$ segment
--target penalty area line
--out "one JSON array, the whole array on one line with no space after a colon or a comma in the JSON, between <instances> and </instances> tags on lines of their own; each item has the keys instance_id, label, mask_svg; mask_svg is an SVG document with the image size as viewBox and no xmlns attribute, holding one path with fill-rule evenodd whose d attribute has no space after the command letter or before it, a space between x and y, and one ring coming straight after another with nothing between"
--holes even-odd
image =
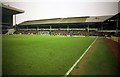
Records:
<instances>
[{"instance_id":1,"label":"penalty area line","mask_svg":"<svg viewBox=\"0 0 120 77\"><path fill-rule=\"evenodd\" d=\"M67 72L63 77L67 77L74 68L78 63L84 56L88 51L95 42L97 40L98 36L95 38L95 39L85 51L82 55L81 57L80 55L80 57L73 65Z\"/></svg>"}]
</instances>

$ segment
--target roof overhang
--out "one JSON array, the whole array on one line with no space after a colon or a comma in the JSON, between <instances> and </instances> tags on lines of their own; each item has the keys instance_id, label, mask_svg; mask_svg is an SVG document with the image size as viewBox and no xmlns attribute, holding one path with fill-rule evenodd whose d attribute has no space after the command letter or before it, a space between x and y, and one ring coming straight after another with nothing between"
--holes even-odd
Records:
<instances>
[{"instance_id":1,"label":"roof overhang","mask_svg":"<svg viewBox=\"0 0 120 77\"><path fill-rule=\"evenodd\" d=\"M79 23L90 23L88 24L92 23L96 23L103 22L108 19L112 17L114 15L109 15L107 16L92 16L78 17L73 17L63 18L59 18L47 19L39 20L35 20L25 21L19 24L19 26L24 25L35 25L48 24L66 24Z\"/></svg>"},{"instance_id":2,"label":"roof overhang","mask_svg":"<svg viewBox=\"0 0 120 77\"><path fill-rule=\"evenodd\" d=\"M1 4L0 7L2 7L2 13L5 14L9 14L14 15L15 14L24 13L24 11L10 6L9 5Z\"/></svg>"},{"instance_id":3,"label":"roof overhang","mask_svg":"<svg viewBox=\"0 0 120 77\"><path fill-rule=\"evenodd\" d=\"M107 16L91 16L88 18L87 18L85 22L103 22L110 18L114 16L115 15L109 15Z\"/></svg>"},{"instance_id":4,"label":"roof overhang","mask_svg":"<svg viewBox=\"0 0 120 77\"><path fill-rule=\"evenodd\" d=\"M32 20L23 22L18 25L31 25L44 24L59 24L72 23L81 23L85 22L88 17L89 19L89 16L85 16L87 17L75 17L61 18L56 18L48 19L36 20Z\"/></svg>"}]
</instances>

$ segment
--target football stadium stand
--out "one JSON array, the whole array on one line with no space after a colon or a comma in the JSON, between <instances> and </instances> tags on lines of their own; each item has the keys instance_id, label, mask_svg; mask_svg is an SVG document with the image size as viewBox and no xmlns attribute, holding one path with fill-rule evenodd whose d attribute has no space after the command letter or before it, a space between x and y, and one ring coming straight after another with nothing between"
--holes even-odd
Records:
<instances>
[{"instance_id":1,"label":"football stadium stand","mask_svg":"<svg viewBox=\"0 0 120 77\"><path fill-rule=\"evenodd\" d=\"M12 7L11 6L2 4L0 7L2 7L2 34L30 34L47 35L63 35L67 36L67 35L71 36L75 35L86 36L97 36L95 35L104 36L120 36L120 27L118 25L120 17L120 13L116 14L117 15L100 16L92 16L76 17L60 18L45 19L39 20L35 20L25 21L17 25L15 24L14 28L13 25L13 15L20 14L18 13L22 13L25 11ZM12 30L10 29L16 29L14 30L10 31Z\"/></svg>"},{"instance_id":2,"label":"football stadium stand","mask_svg":"<svg viewBox=\"0 0 120 77\"><path fill-rule=\"evenodd\" d=\"M117 24L118 22L119 17L119 13L114 16L112 15L104 16L91 16L79 17L75 17L61 18L45 19L41 20L37 20L25 21L21 23L18 26L17 24L17 29L15 33L20 34L39 34L56 35L66 35L64 36L68 35L72 36L73 35L80 35L84 36L93 35L91 36L95 35L98 35L103 36L108 35L119 36L119 28Z\"/></svg>"},{"instance_id":3,"label":"football stadium stand","mask_svg":"<svg viewBox=\"0 0 120 77\"><path fill-rule=\"evenodd\" d=\"M17 14L25 12L24 11L10 6L9 5L1 4L0 3L0 8L2 8L2 34L6 34L9 30L9 29L13 29L13 15L15 15L16 18L16 13ZM15 22L16 20L16 19L15 17Z\"/></svg>"}]
</instances>

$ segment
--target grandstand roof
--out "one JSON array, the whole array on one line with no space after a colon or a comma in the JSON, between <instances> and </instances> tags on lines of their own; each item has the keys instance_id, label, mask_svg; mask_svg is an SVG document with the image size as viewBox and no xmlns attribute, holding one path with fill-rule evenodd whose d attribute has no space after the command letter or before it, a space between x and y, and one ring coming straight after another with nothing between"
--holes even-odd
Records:
<instances>
[{"instance_id":1,"label":"grandstand roof","mask_svg":"<svg viewBox=\"0 0 120 77\"><path fill-rule=\"evenodd\" d=\"M44 24L53 24L66 23L78 23L91 22L102 22L112 17L112 15L108 15L110 16L95 16L89 17L91 16L81 17L75 17L61 18L47 19L40 20L36 20L26 21L19 24L20 25L31 25Z\"/></svg>"},{"instance_id":2,"label":"grandstand roof","mask_svg":"<svg viewBox=\"0 0 120 77\"><path fill-rule=\"evenodd\" d=\"M103 22L108 19L112 17L113 17L113 15L110 15L106 16L92 16L88 18L87 18L85 22Z\"/></svg>"},{"instance_id":3,"label":"grandstand roof","mask_svg":"<svg viewBox=\"0 0 120 77\"><path fill-rule=\"evenodd\" d=\"M13 14L11 15L16 14L23 13L24 11L10 6L10 5L1 4L0 7L2 7L2 12L5 14Z\"/></svg>"},{"instance_id":4,"label":"grandstand roof","mask_svg":"<svg viewBox=\"0 0 120 77\"><path fill-rule=\"evenodd\" d=\"M88 16L86 17L76 17L62 18L56 18L50 19L36 20L26 21L22 23L18 24L21 25L26 25L39 24L51 24L64 23L74 23L85 22L86 18L88 18Z\"/></svg>"}]
</instances>

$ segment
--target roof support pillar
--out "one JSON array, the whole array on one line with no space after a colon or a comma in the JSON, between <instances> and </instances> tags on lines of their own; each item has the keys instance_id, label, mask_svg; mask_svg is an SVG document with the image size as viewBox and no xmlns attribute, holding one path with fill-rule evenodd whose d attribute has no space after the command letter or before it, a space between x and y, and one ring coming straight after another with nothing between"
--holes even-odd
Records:
<instances>
[{"instance_id":1,"label":"roof support pillar","mask_svg":"<svg viewBox=\"0 0 120 77\"><path fill-rule=\"evenodd\" d=\"M16 13L15 15L15 26L16 24Z\"/></svg>"},{"instance_id":2,"label":"roof support pillar","mask_svg":"<svg viewBox=\"0 0 120 77\"><path fill-rule=\"evenodd\" d=\"M89 33L89 23L87 26L87 30Z\"/></svg>"},{"instance_id":3,"label":"roof support pillar","mask_svg":"<svg viewBox=\"0 0 120 77\"><path fill-rule=\"evenodd\" d=\"M116 36L118 36L118 23L119 23L118 19L118 15L117 14L115 21L116 19Z\"/></svg>"},{"instance_id":4,"label":"roof support pillar","mask_svg":"<svg viewBox=\"0 0 120 77\"><path fill-rule=\"evenodd\" d=\"M50 24L50 34L51 32L52 26Z\"/></svg>"},{"instance_id":5,"label":"roof support pillar","mask_svg":"<svg viewBox=\"0 0 120 77\"><path fill-rule=\"evenodd\" d=\"M67 25L67 32L69 32L69 25Z\"/></svg>"},{"instance_id":6,"label":"roof support pillar","mask_svg":"<svg viewBox=\"0 0 120 77\"><path fill-rule=\"evenodd\" d=\"M37 24L37 30L39 30L39 26Z\"/></svg>"},{"instance_id":7,"label":"roof support pillar","mask_svg":"<svg viewBox=\"0 0 120 77\"><path fill-rule=\"evenodd\" d=\"M27 32L28 30L28 25L27 27Z\"/></svg>"},{"instance_id":8,"label":"roof support pillar","mask_svg":"<svg viewBox=\"0 0 120 77\"><path fill-rule=\"evenodd\" d=\"M15 15L15 31L16 29L16 13Z\"/></svg>"},{"instance_id":9,"label":"roof support pillar","mask_svg":"<svg viewBox=\"0 0 120 77\"><path fill-rule=\"evenodd\" d=\"M101 23L101 29L99 30L103 30L103 23Z\"/></svg>"}]
</instances>

